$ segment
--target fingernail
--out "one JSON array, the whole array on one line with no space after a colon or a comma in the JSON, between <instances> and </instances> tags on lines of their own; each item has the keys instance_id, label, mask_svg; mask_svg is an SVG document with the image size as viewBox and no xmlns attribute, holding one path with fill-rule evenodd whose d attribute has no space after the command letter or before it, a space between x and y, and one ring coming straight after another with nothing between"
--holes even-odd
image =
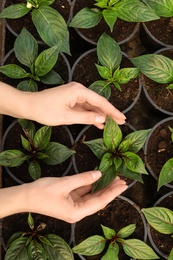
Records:
<instances>
[{"instance_id":1,"label":"fingernail","mask_svg":"<svg viewBox=\"0 0 173 260\"><path fill-rule=\"evenodd\" d=\"M94 180L98 180L101 176L102 175L100 171L95 171L91 172L91 174Z\"/></svg>"},{"instance_id":2,"label":"fingernail","mask_svg":"<svg viewBox=\"0 0 173 260\"><path fill-rule=\"evenodd\" d=\"M104 123L105 121L105 117L97 115L95 118L95 122L98 123Z\"/></svg>"}]
</instances>

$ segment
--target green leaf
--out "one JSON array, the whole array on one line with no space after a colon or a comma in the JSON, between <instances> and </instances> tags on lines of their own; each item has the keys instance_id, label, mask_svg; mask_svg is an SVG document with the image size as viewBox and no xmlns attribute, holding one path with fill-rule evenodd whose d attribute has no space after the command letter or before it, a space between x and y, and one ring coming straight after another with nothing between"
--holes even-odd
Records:
<instances>
[{"instance_id":1,"label":"green leaf","mask_svg":"<svg viewBox=\"0 0 173 260\"><path fill-rule=\"evenodd\" d=\"M18 119L18 122L22 128L26 136L30 142L31 144L33 141L33 140L36 130L34 123L32 121L24 119Z\"/></svg>"},{"instance_id":2,"label":"green leaf","mask_svg":"<svg viewBox=\"0 0 173 260\"><path fill-rule=\"evenodd\" d=\"M87 7L85 7L76 14L72 19L69 25L69 27L80 28L85 28L85 29L94 27L95 26L101 21L102 17L102 12L97 9L91 9Z\"/></svg>"},{"instance_id":3,"label":"green leaf","mask_svg":"<svg viewBox=\"0 0 173 260\"><path fill-rule=\"evenodd\" d=\"M118 171L120 166L121 166L123 161L121 157L114 157L114 159L113 160L116 171Z\"/></svg>"},{"instance_id":4,"label":"green leaf","mask_svg":"<svg viewBox=\"0 0 173 260\"><path fill-rule=\"evenodd\" d=\"M173 84L169 84L166 88L172 90L173 88Z\"/></svg>"},{"instance_id":5,"label":"green leaf","mask_svg":"<svg viewBox=\"0 0 173 260\"><path fill-rule=\"evenodd\" d=\"M31 151L32 150L30 142L25 138L21 135L21 139L23 148L28 151Z\"/></svg>"},{"instance_id":6,"label":"green leaf","mask_svg":"<svg viewBox=\"0 0 173 260\"><path fill-rule=\"evenodd\" d=\"M17 232L13 234L10 238L7 243L7 248L15 241L21 238L24 234L24 232L20 232L22 231L18 232Z\"/></svg>"},{"instance_id":7,"label":"green leaf","mask_svg":"<svg viewBox=\"0 0 173 260\"><path fill-rule=\"evenodd\" d=\"M102 175L100 179L93 184L92 188L92 192L94 192L98 190L100 190L106 187L115 179L118 174L118 173L115 168L114 165L110 167L107 171L103 172L102 171ZM99 169L100 171L100 168Z\"/></svg>"},{"instance_id":8,"label":"green leaf","mask_svg":"<svg viewBox=\"0 0 173 260\"><path fill-rule=\"evenodd\" d=\"M149 133L151 129L147 129L145 130L138 130L131 133L125 136L124 140L130 140L129 146L128 150L132 152L136 153L143 147Z\"/></svg>"},{"instance_id":9,"label":"green leaf","mask_svg":"<svg viewBox=\"0 0 173 260\"><path fill-rule=\"evenodd\" d=\"M110 228L103 225L101 225L104 235L107 239L112 239L116 234L114 230Z\"/></svg>"},{"instance_id":10,"label":"green leaf","mask_svg":"<svg viewBox=\"0 0 173 260\"><path fill-rule=\"evenodd\" d=\"M9 260L24 259L28 259L27 249L26 244L28 237L22 237L13 242L9 248L8 249L5 256L4 260Z\"/></svg>"},{"instance_id":11,"label":"green leaf","mask_svg":"<svg viewBox=\"0 0 173 260\"><path fill-rule=\"evenodd\" d=\"M30 162L28 169L28 171L30 175L33 180L37 180L37 179L41 178L41 169L39 163L36 161L34 160Z\"/></svg>"},{"instance_id":12,"label":"green leaf","mask_svg":"<svg viewBox=\"0 0 173 260\"><path fill-rule=\"evenodd\" d=\"M139 68L141 72L149 78L156 82L164 84L173 82L173 62L171 59L159 54L147 54L134 58L131 59L131 60L134 65Z\"/></svg>"},{"instance_id":13,"label":"green leaf","mask_svg":"<svg viewBox=\"0 0 173 260\"><path fill-rule=\"evenodd\" d=\"M102 14L103 14L104 19L108 25L110 29L111 33L113 30L114 26L117 19L117 11L115 10L109 9L107 10L103 10Z\"/></svg>"},{"instance_id":14,"label":"green leaf","mask_svg":"<svg viewBox=\"0 0 173 260\"><path fill-rule=\"evenodd\" d=\"M29 72L28 74L24 69L19 66L15 64L10 64L6 65L0 67L0 72L9 77L15 79L19 79L29 77L31 76Z\"/></svg>"},{"instance_id":15,"label":"green leaf","mask_svg":"<svg viewBox=\"0 0 173 260\"><path fill-rule=\"evenodd\" d=\"M52 70L52 69L55 65L57 61L59 52L59 48L56 46L55 46L41 52L39 56L37 58L35 62L35 75L39 77L41 77L45 75Z\"/></svg>"},{"instance_id":16,"label":"green leaf","mask_svg":"<svg viewBox=\"0 0 173 260\"><path fill-rule=\"evenodd\" d=\"M138 182L143 183L143 181L140 173L135 172L128 169L126 165L122 163L119 167L118 169L119 173L127 178L138 181Z\"/></svg>"},{"instance_id":17,"label":"green leaf","mask_svg":"<svg viewBox=\"0 0 173 260\"><path fill-rule=\"evenodd\" d=\"M131 171L141 174L147 174L148 176L148 173L145 168L145 166L141 158L136 154L132 152L128 151L124 153L123 152L122 156L125 164L127 168Z\"/></svg>"},{"instance_id":18,"label":"green leaf","mask_svg":"<svg viewBox=\"0 0 173 260\"><path fill-rule=\"evenodd\" d=\"M73 253L89 256L91 256L96 255L100 253L104 250L106 242L106 239L103 237L98 235L94 235L86 239L79 244L72 248Z\"/></svg>"},{"instance_id":19,"label":"green leaf","mask_svg":"<svg viewBox=\"0 0 173 260\"><path fill-rule=\"evenodd\" d=\"M118 244L114 242L115 243L110 243L110 244L105 254L101 259L102 260L119 260L118 256L119 252L119 248Z\"/></svg>"},{"instance_id":20,"label":"green leaf","mask_svg":"<svg viewBox=\"0 0 173 260\"><path fill-rule=\"evenodd\" d=\"M170 253L168 257L168 260L172 260L173 258L173 248L172 248Z\"/></svg>"},{"instance_id":21,"label":"green leaf","mask_svg":"<svg viewBox=\"0 0 173 260\"><path fill-rule=\"evenodd\" d=\"M115 7L117 11L117 15L119 18L128 22L145 22L149 21L158 20L160 17L155 14L153 10L152 10L146 5L141 1L137 0L127 0L125 1L119 1ZM134 11L135 9L135 13Z\"/></svg>"},{"instance_id":22,"label":"green leaf","mask_svg":"<svg viewBox=\"0 0 173 260\"><path fill-rule=\"evenodd\" d=\"M105 33L103 33L100 37L97 44L97 55L100 62L102 66L107 67L112 73L120 64L122 59L122 55L120 47L116 41L107 34Z\"/></svg>"},{"instance_id":23,"label":"green leaf","mask_svg":"<svg viewBox=\"0 0 173 260\"><path fill-rule=\"evenodd\" d=\"M138 259L159 259L159 258L151 247L150 247L145 243L144 242L137 239L127 239L129 240L124 240L122 244L124 250L127 255L133 258Z\"/></svg>"},{"instance_id":24,"label":"green leaf","mask_svg":"<svg viewBox=\"0 0 173 260\"><path fill-rule=\"evenodd\" d=\"M85 143L92 151L96 156L97 158L101 160L101 159L103 156L108 150L104 143L103 138L99 138L94 140L88 141L84 141L84 145Z\"/></svg>"},{"instance_id":25,"label":"green leaf","mask_svg":"<svg viewBox=\"0 0 173 260\"><path fill-rule=\"evenodd\" d=\"M28 215L28 224L31 230L34 230L34 220L30 212Z\"/></svg>"},{"instance_id":26,"label":"green leaf","mask_svg":"<svg viewBox=\"0 0 173 260\"><path fill-rule=\"evenodd\" d=\"M129 139L125 140L125 138L120 144L118 148L118 152L119 151L122 153L128 150L129 150L129 145L131 144L131 140L127 140Z\"/></svg>"},{"instance_id":27,"label":"green leaf","mask_svg":"<svg viewBox=\"0 0 173 260\"><path fill-rule=\"evenodd\" d=\"M148 223L155 229L159 232L165 234L172 234L173 232L173 212L169 209L162 207L154 207L150 208L146 208L142 209L142 211L146 218Z\"/></svg>"},{"instance_id":28,"label":"green leaf","mask_svg":"<svg viewBox=\"0 0 173 260\"><path fill-rule=\"evenodd\" d=\"M121 70L120 68L118 77L117 82L120 84L125 84L127 83L132 79L136 78L139 74L139 69L137 68L124 68L122 69Z\"/></svg>"},{"instance_id":29,"label":"green leaf","mask_svg":"<svg viewBox=\"0 0 173 260\"><path fill-rule=\"evenodd\" d=\"M56 165L61 163L68 159L71 155L75 153L75 151L57 142L50 142L45 149L44 152L48 157L43 159L44 162L49 165Z\"/></svg>"},{"instance_id":30,"label":"green leaf","mask_svg":"<svg viewBox=\"0 0 173 260\"><path fill-rule=\"evenodd\" d=\"M24 28L23 28L21 32L16 39L14 45L14 50L16 58L24 65L30 68L33 63L34 63L38 54L38 46L37 42L33 36L32 37L31 33Z\"/></svg>"},{"instance_id":31,"label":"green leaf","mask_svg":"<svg viewBox=\"0 0 173 260\"><path fill-rule=\"evenodd\" d=\"M143 2L149 6L158 16L167 17L172 17L173 15L173 4L172 0L143 0Z\"/></svg>"},{"instance_id":32,"label":"green leaf","mask_svg":"<svg viewBox=\"0 0 173 260\"><path fill-rule=\"evenodd\" d=\"M125 238L131 235L135 231L136 227L136 225L135 224L131 224L129 225L128 225L120 230L119 231L117 234L117 236L121 238Z\"/></svg>"},{"instance_id":33,"label":"green leaf","mask_svg":"<svg viewBox=\"0 0 173 260\"><path fill-rule=\"evenodd\" d=\"M53 234L48 234L48 235L44 237L53 245L51 247L50 245L43 243L42 246L43 246L46 253L47 259L66 260L74 260L74 257L72 251L70 247L65 241L65 240L58 236Z\"/></svg>"},{"instance_id":34,"label":"green leaf","mask_svg":"<svg viewBox=\"0 0 173 260\"><path fill-rule=\"evenodd\" d=\"M105 79L109 79L111 77L111 73L109 69L107 67L101 66L97 64L95 64L99 73L101 77Z\"/></svg>"},{"instance_id":35,"label":"green leaf","mask_svg":"<svg viewBox=\"0 0 173 260\"><path fill-rule=\"evenodd\" d=\"M99 168L100 171L103 172L107 171L113 164L113 155L110 153L105 153L102 158L101 161Z\"/></svg>"},{"instance_id":36,"label":"green leaf","mask_svg":"<svg viewBox=\"0 0 173 260\"><path fill-rule=\"evenodd\" d=\"M50 71L46 74L45 75L40 77L40 81L45 84L50 85L48 84L58 85L62 85L64 82L59 74L53 70Z\"/></svg>"},{"instance_id":37,"label":"green leaf","mask_svg":"<svg viewBox=\"0 0 173 260\"><path fill-rule=\"evenodd\" d=\"M115 150L119 145L122 140L122 133L120 128L116 122L109 116L108 115L106 122L103 134L103 137L105 145L109 148L111 152L114 152Z\"/></svg>"},{"instance_id":38,"label":"green leaf","mask_svg":"<svg viewBox=\"0 0 173 260\"><path fill-rule=\"evenodd\" d=\"M46 5L50 5L54 3L56 1L54 0L38 0L38 2L39 6Z\"/></svg>"},{"instance_id":39,"label":"green leaf","mask_svg":"<svg viewBox=\"0 0 173 260\"><path fill-rule=\"evenodd\" d=\"M69 44L69 33L67 25L64 19L59 12L49 6L42 6L32 11L32 20L39 34L42 39L47 45L51 47L55 46L59 46L59 51L64 52L65 52L70 55Z\"/></svg>"},{"instance_id":40,"label":"green leaf","mask_svg":"<svg viewBox=\"0 0 173 260\"><path fill-rule=\"evenodd\" d=\"M45 252L41 244L39 244L35 239L34 241L32 240L29 245L28 248L28 252L29 260L47 260L47 257Z\"/></svg>"},{"instance_id":41,"label":"green leaf","mask_svg":"<svg viewBox=\"0 0 173 260\"><path fill-rule=\"evenodd\" d=\"M158 190L164 185L165 185L171 182L172 180L173 182L173 158L170 158L170 160L169 158L163 166L159 175L158 184Z\"/></svg>"},{"instance_id":42,"label":"green leaf","mask_svg":"<svg viewBox=\"0 0 173 260\"><path fill-rule=\"evenodd\" d=\"M38 158L36 159L41 159L46 158L49 156L47 155L46 154L41 152L37 152L36 157Z\"/></svg>"},{"instance_id":43,"label":"green leaf","mask_svg":"<svg viewBox=\"0 0 173 260\"><path fill-rule=\"evenodd\" d=\"M25 80L21 82L17 85L17 89L24 91L34 92L38 91L38 87L36 82L35 82L31 79L27 80Z\"/></svg>"},{"instance_id":44,"label":"green leaf","mask_svg":"<svg viewBox=\"0 0 173 260\"><path fill-rule=\"evenodd\" d=\"M50 140L52 129L52 127L48 126L44 126L42 127L38 130L37 131L35 134L33 141L34 146L36 147L38 151L40 151L44 149L48 144Z\"/></svg>"},{"instance_id":45,"label":"green leaf","mask_svg":"<svg viewBox=\"0 0 173 260\"><path fill-rule=\"evenodd\" d=\"M24 162L25 161L29 159L31 157L29 156L28 156L22 152L18 150L14 150L16 149L12 150L7 150L0 153L0 165L3 166L12 167L16 167L22 165Z\"/></svg>"},{"instance_id":46,"label":"green leaf","mask_svg":"<svg viewBox=\"0 0 173 260\"><path fill-rule=\"evenodd\" d=\"M27 14L30 10L30 9L26 7L26 4L22 3L18 4L13 4L9 6L4 9L3 10L0 14L0 18L6 18L13 19L22 17Z\"/></svg>"},{"instance_id":47,"label":"green leaf","mask_svg":"<svg viewBox=\"0 0 173 260\"><path fill-rule=\"evenodd\" d=\"M94 91L100 95L104 97L108 100L110 98L111 94L111 89L110 85L106 82L101 80L99 80L94 82L89 86L89 90L90 89Z\"/></svg>"}]
</instances>

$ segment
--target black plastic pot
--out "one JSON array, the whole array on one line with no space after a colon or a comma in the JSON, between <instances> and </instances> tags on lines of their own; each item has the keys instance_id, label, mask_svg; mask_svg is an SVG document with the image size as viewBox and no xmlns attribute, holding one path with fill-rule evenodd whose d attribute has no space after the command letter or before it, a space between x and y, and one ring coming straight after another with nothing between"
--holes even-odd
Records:
<instances>
[{"instance_id":1,"label":"black plastic pot","mask_svg":"<svg viewBox=\"0 0 173 260\"><path fill-rule=\"evenodd\" d=\"M144 158L145 164L148 170L157 182L158 180L160 171L164 164L168 159L173 157L173 155L171 147L173 148L173 144L171 141L171 133L168 127L173 127L173 117L168 117L164 119L155 124L155 125L151 130L148 136L144 146ZM170 183L166 185L165 186L172 189L173 187L173 183ZM170 134L167 138L166 132L169 130ZM155 143L154 141L156 141L156 145Z\"/></svg>"},{"instance_id":2,"label":"black plastic pot","mask_svg":"<svg viewBox=\"0 0 173 260\"><path fill-rule=\"evenodd\" d=\"M27 163L26 165L22 164L21 166L12 168L10 167L4 167L6 171L13 180L20 184L27 182L33 181L31 177L29 177L29 173L27 172L26 171ZM46 172L46 168L48 168L48 172L52 169L53 173L55 169L55 175L58 176L63 176L67 175L70 170L72 166L72 158L70 157L64 162L60 164L52 166L47 166L49 165L44 164L44 168L42 165L42 172ZM10 148L6 147L6 141L9 134L18 124L18 120L14 120L8 127L4 133L2 139L2 147L1 151L7 150L8 149L22 149L21 145L20 136L20 130L19 132L17 128L17 132L15 131L13 136L15 136L15 139L19 141L18 145L20 145L20 148L19 147L15 147L13 143L11 145L13 146ZM66 126L60 126L65 134L66 138L65 142L68 142L72 147L74 142L73 137L68 127ZM52 127L55 129L54 138L54 139L58 138L58 142L65 145L62 139L60 135L59 137L58 130L59 126L55 127ZM20 180L16 173L15 175L14 173L14 169L17 173L22 173L23 171L23 179L25 180L25 175L27 175L27 181ZM51 176L49 175L49 173L47 177ZM23 169L20 167L24 167ZM54 131L53 128L52 131Z\"/></svg>"},{"instance_id":3,"label":"black plastic pot","mask_svg":"<svg viewBox=\"0 0 173 260\"><path fill-rule=\"evenodd\" d=\"M171 236L171 235L162 234L152 228L151 228L149 224L147 224L147 231L149 240L153 248L156 252L159 255L164 259L168 259L168 256L171 250L172 249L169 249L173 247L173 239ZM173 191L170 191L159 198L153 206L156 207L162 207L167 208L171 210L173 210L172 207L172 205L169 205L169 201L172 201L173 199ZM152 232L156 232L157 236L157 239L158 243L155 241L154 241L153 237ZM165 243L165 239L168 239L169 237L169 242L170 248L168 249ZM168 252L166 253L164 253L162 248L164 247L164 250Z\"/></svg>"},{"instance_id":4,"label":"black plastic pot","mask_svg":"<svg viewBox=\"0 0 173 260\"><path fill-rule=\"evenodd\" d=\"M98 73L95 63L98 63L97 58L96 47L85 52L81 55L78 58L74 63L72 67L71 81L76 81L88 87L94 82L94 81L102 79L101 78ZM112 87L112 93L109 99L110 102L118 109L124 113L126 113L132 109L135 105L139 99L141 92L142 87L138 76L138 78L133 81L131 80L129 83L122 85L122 92L121 92L114 87ZM122 62L126 60L130 62L127 54L123 52L122 51L123 58L122 56L122 61L120 65L121 67ZM119 95L122 97L121 104L119 103L121 99L117 96ZM127 96L127 103L125 103L125 96ZM126 91L123 90L123 85L126 89ZM133 86L131 88L131 82L133 82ZM133 98L131 97L132 93L134 93ZM113 93L114 95L116 97L113 97Z\"/></svg>"},{"instance_id":5,"label":"black plastic pot","mask_svg":"<svg viewBox=\"0 0 173 260\"><path fill-rule=\"evenodd\" d=\"M171 25L170 27L171 19L173 18L164 18L162 17L158 20L147 22L145 22L141 23L140 34L140 38L142 43L149 52L154 52L162 48L167 47L173 47L173 40L169 40L171 39L173 35L173 30ZM152 26L154 26L158 29L157 33L156 30L153 29L153 31L151 30ZM164 26L164 28L162 31L162 26ZM166 38L169 37L168 39Z\"/></svg>"},{"instance_id":6,"label":"black plastic pot","mask_svg":"<svg viewBox=\"0 0 173 260\"><path fill-rule=\"evenodd\" d=\"M82 241L87 238L87 234L82 233L83 229L87 227L87 232L91 234L88 236L99 235L104 236L101 229L101 225L103 225L113 229L117 232L123 227L129 224L136 223L136 232L139 228L140 238L135 236L137 235L134 233L132 236L145 242L146 242L147 238L147 226L145 218L138 205L137 205L131 200L121 195L115 199L110 203L103 209L92 215L72 225L72 241L74 246ZM129 256L122 254L119 259L128 260ZM90 257L85 257L81 255L77 255L83 260L90 259ZM134 221L136 221L135 216L140 220L138 223ZM97 233L93 233L93 228L94 228ZM102 259L99 254L97 259ZM80 233L83 235L80 238ZM131 209L134 213L132 215ZM106 217L108 214L108 220ZM120 249L120 253L122 253L121 251ZM79 234L77 235L78 231Z\"/></svg>"},{"instance_id":7,"label":"black plastic pot","mask_svg":"<svg viewBox=\"0 0 173 260\"><path fill-rule=\"evenodd\" d=\"M100 130L93 126L85 126L81 131L76 138L74 142L74 146L73 146L76 153L72 155L72 160L73 166L75 173L78 173L93 170L100 164L100 160L98 159L87 145L82 142L92 140L99 138L103 138L103 130ZM127 132L129 133L136 130L134 127L127 123L125 125L121 126L122 132ZM121 178L125 180L128 186L128 189L132 187L137 181L120 176Z\"/></svg>"},{"instance_id":8,"label":"black plastic pot","mask_svg":"<svg viewBox=\"0 0 173 260\"><path fill-rule=\"evenodd\" d=\"M121 45L128 42L129 40L133 38L139 29L140 23L131 23L132 27L133 28L129 30L127 38L125 35L122 40L120 40L116 39L120 36L120 33L122 37L123 33L123 28L125 28L130 25L128 22L120 20L122 24L116 25L119 23L116 21L113 32L111 33L109 28L107 24L105 27L105 22L101 21L98 25L91 29L93 31L87 35L86 33L88 29L83 29L75 28L76 31L79 35L82 38L87 42L94 45L97 45L97 41L99 37L104 32L108 33L112 37L116 40L119 45ZM80 3L79 0L73 0L71 6L71 21L78 10L75 10L77 1L83 6L83 2ZM85 7L89 7L91 5L92 8L93 6L93 4L91 2L95 3L91 0L88 4L87 2ZM83 8L82 6L81 10Z\"/></svg>"},{"instance_id":9,"label":"black plastic pot","mask_svg":"<svg viewBox=\"0 0 173 260\"><path fill-rule=\"evenodd\" d=\"M160 102L160 104L158 104L153 100L152 96L149 91L153 92L153 93L154 96L156 92L157 93L159 99L159 96L162 97L162 94L159 94L159 87L162 92L162 88L167 89L165 88L169 85L167 84L160 84L151 80L150 79L151 85L152 83L151 88L148 82L147 84L147 79L142 73L141 75L141 84L143 87L144 97L151 111L161 116L173 116L173 111L170 111L166 106L167 104L171 104L170 108L171 107L172 109L173 105L172 90L167 90L167 93L168 93L170 98L169 99L167 94L167 99L165 102ZM173 55L173 47L166 47L156 51L155 54L160 54L172 59ZM168 53L170 50L171 54L171 58Z\"/></svg>"}]
</instances>

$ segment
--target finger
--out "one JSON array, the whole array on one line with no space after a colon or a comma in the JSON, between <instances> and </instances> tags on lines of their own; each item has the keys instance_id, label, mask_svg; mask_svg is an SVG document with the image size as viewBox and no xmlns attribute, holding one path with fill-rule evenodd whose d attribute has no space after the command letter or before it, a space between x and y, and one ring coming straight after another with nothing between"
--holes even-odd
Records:
<instances>
[{"instance_id":1,"label":"finger","mask_svg":"<svg viewBox=\"0 0 173 260\"><path fill-rule=\"evenodd\" d=\"M87 172L76 174L67 178L64 177L64 181L66 178L66 186L68 186L68 192L69 194L69 190L73 191L77 189L77 188L81 188L92 184L96 181L101 177L101 172L99 171L90 171L88 172Z\"/></svg>"},{"instance_id":2,"label":"finger","mask_svg":"<svg viewBox=\"0 0 173 260\"><path fill-rule=\"evenodd\" d=\"M86 93L87 92L85 96L85 102L93 106L96 106L103 111L104 114L109 115L115 119L121 122L121 121L126 119L126 118L123 113L122 113L117 109L105 98L99 95L93 91L87 88L85 88Z\"/></svg>"},{"instance_id":3,"label":"finger","mask_svg":"<svg viewBox=\"0 0 173 260\"><path fill-rule=\"evenodd\" d=\"M92 187L92 185L86 185L88 186L80 187L73 191L80 197L81 197L87 194L91 191Z\"/></svg>"}]
</instances>

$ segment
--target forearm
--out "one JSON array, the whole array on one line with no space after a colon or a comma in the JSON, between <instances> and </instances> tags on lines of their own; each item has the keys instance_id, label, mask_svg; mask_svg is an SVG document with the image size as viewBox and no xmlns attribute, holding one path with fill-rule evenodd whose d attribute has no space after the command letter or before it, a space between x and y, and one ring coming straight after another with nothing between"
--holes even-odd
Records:
<instances>
[{"instance_id":1,"label":"forearm","mask_svg":"<svg viewBox=\"0 0 173 260\"><path fill-rule=\"evenodd\" d=\"M15 88L8 85L2 82L0 82L0 114L8 115L17 118L24 118L29 119L29 111L30 103L29 105L30 100L30 96L33 94L29 92L24 92L20 91Z\"/></svg>"},{"instance_id":2,"label":"forearm","mask_svg":"<svg viewBox=\"0 0 173 260\"><path fill-rule=\"evenodd\" d=\"M26 188L28 184L21 184L23 185L16 186L0 189L0 218L11 215L17 213L23 212L27 212L28 210L28 205L27 200L28 202L27 190Z\"/></svg>"}]
</instances>

